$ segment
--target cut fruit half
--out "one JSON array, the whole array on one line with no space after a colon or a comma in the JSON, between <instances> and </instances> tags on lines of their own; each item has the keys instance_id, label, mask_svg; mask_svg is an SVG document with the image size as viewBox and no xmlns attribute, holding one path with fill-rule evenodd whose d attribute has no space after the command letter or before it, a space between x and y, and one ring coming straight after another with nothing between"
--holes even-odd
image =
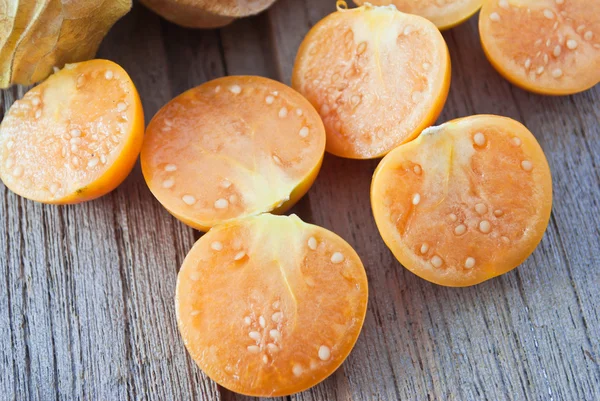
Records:
<instances>
[{"instance_id":1,"label":"cut fruit half","mask_svg":"<svg viewBox=\"0 0 600 401\"><path fill-rule=\"evenodd\" d=\"M296 215L288 216L263 215L239 220L214 227L196 243L187 256L179 273L176 294L176 309L179 328L185 344L193 359L205 373L219 384L235 392L255 396L284 396L305 390L322 381L339 367L351 351L358 337L365 317L368 298L368 282L362 263L350 245L337 235L323 228L304 223Z\"/></svg>"},{"instance_id":2,"label":"cut fruit half","mask_svg":"<svg viewBox=\"0 0 600 401\"><path fill-rule=\"evenodd\" d=\"M583 0L486 0L480 14L479 25L481 40L486 55L497 71L512 83L526 90L546 95L564 95L577 93L588 89L600 82L600 2Z\"/></svg>"},{"instance_id":3,"label":"cut fruit half","mask_svg":"<svg viewBox=\"0 0 600 401\"><path fill-rule=\"evenodd\" d=\"M322 116L327 132L327 151L339 156L358 159L380 158L395 147L411 140L424 128L433 124L442 109L448 93L450 81L450 61L447 47L441 33L430 21L418 16L401 13L393 7L378 7L366 5L355 9L347 10L341 8L318 23L307 35L299 50L293 71L292 86L308 98Z\"/></svg>"},{"instance_id":4,"label":"cut fruit half","mask_svg":"<svg viewBox=\"0 0 600 401\"><path fill-rule=\"evenodd\" d=\"M383 0L368 0L369 3L380 6L393 5L399 10L406 13L418 15L428 19L432 22L441 30L449 29L467 20L480 9L484 0ZM353 0L356 4L361 5L368 2L364 0Z\"/></svg>"},{"instance_id":5,"label":"cut fruit half","mask_svg":"<svg viewBox=\"0 0 600 401\"><path fill-rule=\"evenodd\" d=\"M548 224L552 205L552 183L550 171L544 154L535 138L523 125L509 118L487 115L479 115L456 120L425 130L415 141L398 147L382 160L374 175L371 191L372 208L378 228L385 242L400 262L409 270L428 281L447 286L464 286L473 285L510 271L524 261L534 250L542 238Z\"/></svg>"},{"instance_id":6,"label":"cut fruit half","mask_svg":"<svg viewBox=\"0 0 600 401\"><path fill-rule=\"evenodd\" d=\"M107 60L93 60L85 62L66 65L64 69L49 77L46 81L27 92L24 97L13 104L0 126L0 177L6 186L19 195L38 202L59 204L76 203L97 198L113 190L125 179L135 164L143 141L144 121L142 106L135 87L129 76L119 65Z\"/></svg>"},{"instance_id":7,"label":"cut fruit half","mask_svg":"<svg viewBox=\"0 0 600 401\"><path fill-rule=\"evenodd\" d=\"M307 100L287 86L267 78L238 76L217 79L190 90L175 98L160 110L148 126L141 158L143 174L151 191L170 213L187 224L204 231L215 225L228 220L273 211L281 213L288 209L306 193L314 181L322 163L325 145L325 133L321 119Z\"/></svg>"},{"instance_id":8,"label":"cut fruit half","mask_svg":"<svg viewBox=\"0 0 600 401\"><path fill-rule=\"evenodd\" d=\"M230 23L237 18L245 17L260 13L273 4L276 0L141 0L146 6L169 21L182 26L190 28L215 28L224 26Z\"/></svg>"}]
</instances>

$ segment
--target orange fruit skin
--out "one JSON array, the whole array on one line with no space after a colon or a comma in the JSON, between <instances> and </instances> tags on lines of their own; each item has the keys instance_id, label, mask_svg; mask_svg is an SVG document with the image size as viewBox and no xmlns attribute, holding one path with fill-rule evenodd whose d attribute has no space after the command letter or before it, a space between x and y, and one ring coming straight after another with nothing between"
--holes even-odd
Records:
<instances>
[{"instance_id":1,"label":"orange fruit skin","mask_svg":"<svg viewBox=\"0 0 600 401\"><path fill-rule=\"evenodd\" d=\"M265 10L273 4L275 0L232 1L224 0L141 0L146 6L169 21L182 26L190 28L217 28L225 26L232 22L236 18L244 17L257 14Z\"/></svg>"},{"instance_id":2,"label":"orange fruit skin","mask_svg":"<svg viewBox=\"0 0 600 401\"><path fill-rule=\"evenodd\" d=\"M383 6L393 4L401 11L422 16L428 19L436 25L441 31L450 29L463 23L475 14L481 7L483 0L469 0L461 9L449 12L447 10L441 9L439 13L429 13L422 9L421 10L411 8L420 6L419 2L408 0L374 0L368 2L374 5L379 5ZM367 1L361 0L356 0L354 1L358 6L362 5ZM406 5L411 2L410 6Z\"/></svg>"},{"instance_id":3,"label":"orange fruit skin","mask_svg":"<svg viewBox=\"0 0 600 401\"><path fill-rule=\"evenodd\" d=\"M281 83L266 78L250 76L232 76L213 80L183 93L168 103L157 113L148 126L145 143L142 147L141 162L143 175L152 193L173 216L189 226L205 232L215 225L230 220L263 213L282 214L291 208L312 186L321 168L325 149L325 131L321 119L310 103L293 89ZM243 206L236 214L221 215L206 213L202 214L181 206L178 199L161 187L161 180L165 178L159 170L161 164L155 160L166 160L169 152L167 145L189 140L190 134L186 126L193 123L188 115L194 110L212 114L205 120L214 119L224 130L216 140L208 140L216 147L216 141L231 135L230 143L236 143L235 135L227 130L237 119L253 129L254 143L262 140L261 146L249 145L242 150L253 155L255 164L253 173L262 174L256 166L256 161L265 162L264 153L272 146L289 153L296 145L299 130L305 125L310 128L310 133L304 138L308 143L310 154L288 168L301 168L301 172L285 185L294 184L282 199L262 199L254 203L252 211ZM241 159L245 156L230 150L218 150L210 168L203 165L202 170L195 170L189 174L195 174L204 191L212 196L213 192L221 190L207 175L228 175L224 170L227 165L219 164L219 157ZM197 136L187 147L200 142L218 128L197 128L192 134ZM276 127L278 139L285 142L275 146L275 138L258 137L264 133L268 124L281 124ZM165 134L160 132L167 114L170 119L187 118L186 122L178 122ZM261 189L254 188L251 194L240 190L239 197L260 196ZM219 100L209 96L231 96L225 108ZM277 116L277 112L283 104L290 111L285 117ZM201 98L203 103L194 107L188 102L195 97ZM210 152L196 152L193 162L205 157ZM240 93L231 95L227 89L235 86L240 88ZM283 183L274 180L269 182L271 190ZM194 189L184 185L181 191ZM254 107L255 111L249 115L245 114ZM265 105L265 98L271 98L269 104ZM247 96L241 105L240 96ZM302 125L298 122L289 119L298 119L303 121ZM240 186L241 182L233 182L234 186ZM271 117L267 114L274 111L275 115ZM206 190L213 184L214 190ZM274 97L268 93L278 93ZM245 128L238 128L242 133ZM249 166L242 166L250 171Z\"/></svg>"},{"instance_id":4,"label":"orange fruit skin","mask_svg":"<svg viewBox=\"0 0 600 401\"><path fill-rule=\"evenodd\" d=\"M372 26L377 24L373 21L379 18L393 16L407 20L411 25L435 31L438 49L436 55L443 66L443 72L436 85L435 96L427 106L423 106L424 110L418 121L413 127L391 143L383 147L378 145L367 149L362 149L359 145L351 143L338 132L333 123L324 118L324 122L327 134L326 151L340 157L355 159L372 159L381 158L396 146L411 141L425 128L432 125L436 121L444 107L450 89L451 73L451 67L449 51L442 36L430 21L422 17L402 13L390 7L376 7L368 5L353 9L340 9L321 20L311 29L303 41L296 56L292 77L292 86L306 97L318 111L323 109L323 103L319 100L324 96L322 88L309 92L305 87L306 81L303 77L313 58L318 57L326 60L320 69L329 70L337 66L334 51L323 54L312 55L310 50L314 42L327 35L328 25L351 18L364 19ZM373 106L371 114L365 119L382 120L386 118L393 119L393 113L382 116L376 115L378 106ZM358 136L371 135L366 131L357 131L347 128ZM397 103L407 102L402 93L398 93L398 97L403 99ZM347 123L342 118L341 125L346 129ZM374 12L382 14L378 16L373 16ZM368 93L379 97L378 93ZM389 131L395 129L389 127L385 127ZM388 131L385 136L391 136ZM394 131L392 135L397 136Z\"/></svg>"},{"instance_id":5,"label":"orange fruit skin","mask_svg":"<svg viewBox=\"0 0 600 401\"><path fill-rule=\"evenodd\" d=\"M560 8L544 7L543 3L529 2L536 8L530 12L525 11L528 2L521 2L521 9L514 0L506 0L512 9L501 8L497 1L485 0L479 16L479 30L482 47L489 61L498 73L514 85L530 92L544 95L559 96L575 94L588 90L600 82L600 40L600 20L596 17L596 21L590 25L585 21L567 23L559 13ZM600 2L572 1L568 4L578 4L578 19L583 15L590 20L600 14ZM494 29L499 25L508 23L514 38L508 33L500 32L501 40L507 37L511 40L503 47L497 43ZM575 48L571 49L566 45L569 40L574 40ZM543 12L552 12L553 18L544 17ZM592 33L592 40L585 40L586 32ZM508 13L516 10L516 17ZM531 29L529 33L520 27ZM581 27L586 27L580 32L576 31ZM553 24L559 24L557 30ZM544 31L552 31L546 35ZM520 23L517 28L514 23Z\"/></svg>"},{"instance_id":6,"label":"orange fruit skin","mask_svg":"<svg viewBox=\"0 0 600 401\"><path fill-rule=\"evenodd\" d=\"M137 91L131 79L125 70L117 64L108 60L97 59L68 65L62 70L52 75L44 82L30 90L26 95L32 96L38 94L47 87L52 87L57 79L70 75L75 77L82 72L90 73L96 70L103 70L110 69L117 76L122 77L127 83L127 100L130 104L127 110L128 122L128 131L123 135L124 140L114 160L109 164L101 175L70 193L57 198L45 198L33 196L13 187L10 183L3 179L5 185L15 193L31 200L43 203L60 205L67 204L75 204L96 199L110 192L119 186L127 177L134 166L142 146L145 126L143 108ZM0 176L7 173L0 166ZM0 149L2 146L2 139L0 135ZM97 94L102 97L102 92Z\"/></svg>"},{"instance_id":7,"label":"orange fruit skin","mask_svg":"<svg viewBox=\"0 0 600 401\"><path fill-rule=\"evenodd\" d=\"M198 5L173 2L172 0L141 0L142 3L156 13L171 22L187 28L193 28L208 29L224 27L234 21L234 17L219 15L206 10Z\"/></svg>"},{"instance_id":8,"label":"orange fruit skin","mask_svg":"<svg viewBox=\"0 0 600 401\"><path fill-rule=\"evenodd\" d=\"M374 174L371 189L371 204L377 227L384 241L399 262L411 272L432 283L452 287L462 287L475 285L510 271L525 261L539 244L548 225L552 207L552 182L550 170L543 151L533 135L521 124L509 118L490 115L477 115L451 121L443 125L426 130L414 141L396 148L381 161ZM464 144L479 131L486 140L483 146L472 143L473 150ZM532 163L527 166L519 168L518 162L523 156ZM439 258L440 266L434 266L434 256ZM427 186L428 180L439 184ZM444 157L449 152L447 165ZM469 163L463 162L468 155ZM469 186L460 186L469 181Z\"/></svg>"},{"instance_id":9,"label":"orange fruit skin","mask_svg":"<svg viewBox=\"0 0 600 401\"><path fill-rule=\"evenodd\" d=\"M212 379L225 388L245 395L263 397L285 396L306 390L328 377L342 364L356 343L365 317L368 299L367 277L359 257L349 244L335 234L323 228L302 222L297 216L278 216L265 214L225 223L214 227L197 242L186 257L178 275L175 303L179 329L186 347L196 364Z\"/></svg>"}]
</instances>

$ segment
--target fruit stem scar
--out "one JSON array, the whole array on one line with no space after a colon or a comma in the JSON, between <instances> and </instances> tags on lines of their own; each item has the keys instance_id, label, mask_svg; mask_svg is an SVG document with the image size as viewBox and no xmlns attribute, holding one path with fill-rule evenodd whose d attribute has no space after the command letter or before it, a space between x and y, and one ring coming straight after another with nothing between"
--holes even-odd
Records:
<instances>
[{"instance_id":1,"label":"fruit stem scar","mask_svg":"<svg viewBox=\"0 0 600 401\"><path fill-rule=\"evenodd\" d=\"M338 11L347 11L348 9L348 7L346 1L342 0L338 0L336 3L336 7Z\"/></svg>"}]
</instances>

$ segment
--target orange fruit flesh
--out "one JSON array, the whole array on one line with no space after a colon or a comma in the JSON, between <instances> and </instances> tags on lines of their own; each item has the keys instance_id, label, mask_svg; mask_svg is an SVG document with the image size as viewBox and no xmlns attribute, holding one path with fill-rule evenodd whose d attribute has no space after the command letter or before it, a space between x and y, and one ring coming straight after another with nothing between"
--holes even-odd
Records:
<instances>
[{"instance_id":1,"label":"orange fruit flesh","mask_svg":"<svg viewBox=\"0 0 600 401\"><path fill-rule=\"evenodd\" d=\"M514 84L530 91L551 95L563 95L577 93L588 89L600 82L600 2L583 0L567 0L560 3L556 1L509 0L485 1L480 16L479 25L482 44L485 52L492 65L506 78Z\"/></svg>"},{"instance_id":2,"label":"orange fruit flesh","mask_svg":"<svg viewBox=\"0 0 600 401\"><path fill-rule=\"evenodd\" d=\"M533 135L520 123L504 117L481 115L460 119L426 130L413 142L400 146L383 159L374 175L371 192L372 207L378 228L384 240L396 257L406 268L428 281L447 286L466 286L476 284L509 271L523 262L533 251L541 240L549 220L552 203L552 184L550 171L543 152Z\"/></svg>"},{"instance_id":3,"label":"orange fruit flesh","mask_svg":"<svg viewBox=\"0 0 600 401\"><path fill-rule=\"evenodd\" d=\"M144 121L142 106L134 85L125 71L115 63L105 60L93 60L85 62L66 65L64 69L49 77L46 81L27 92L24 97L13 104L0 126L0 176L7 187L19 195L39 202L59 204L74 203L94 199L111 191L123 181L134 166L143 141Z\"/></svg>"},{"instance_id":4,"label":"orange fruit flesh","mask_svg":"<svg viewBox=\"0 0 600 401\"><path fill-rule=\"evenodd\" d=\"M204 231L216 224L233 219L273 211L282 212L292 206L311 186L320 168L325 149L325 131L319 116L309 102L291 88L269 79L257 77L226 77L209 82L188 91L174 99L160 110L148 126L141 158L143 172L149 187L158 200L175 216L187 224Z\"/></svg>"},{"instance_id":5,"label":"orange fruit flesh","mask_svg":"<svg viewBox=\"0 0 600 401\"><path fill-rule=\"evenodd\" d=\"M393 5L400 11L411 14L419 15L431 21L441 30L449 29L461 23L466 20L478 11L481 7L483 0L421 0L417 1L413 0L370 0L369 3L380 6ZM366 3L364 0L355 0L355 3L359 5Z\"/></svg>"},{"instance_id":6,"label":"orange fruit flesh","mask_svg":"<svg viewBox=\"0 0 600 401\"><path fill-rule=\"evenodd\" d=\"M299 50L293 71L292 86L305 96L321 113L327 132L327 151L339 156L360 159L381 157L395 147L414 138L420 131L434 122L442 109L448 93L450 81L450 60L446 44L438 29L430 22L424 18L399 12L393 7L376 7L369 5L346 11L341 9L322 20L309 32Z\"/></svg>"},{"instance_id":7,"label":"orange fruit flesh","mask_svg":"<svg viewBox=\"0 0 600 401\"><path fill-rule=\"evenodd\" d=\"M348 243L328 230L302 222L297 216L277 216L265 214L215 226L198 241L187 256L179 273L176 294L176 306L179 328L187 349L200 368L217 383L235 392L255 396L282 396L302 391L322 381L339 367L353 348L365 318L368 296L367 278L359 257Z\"/></svg>"}]
</instances>

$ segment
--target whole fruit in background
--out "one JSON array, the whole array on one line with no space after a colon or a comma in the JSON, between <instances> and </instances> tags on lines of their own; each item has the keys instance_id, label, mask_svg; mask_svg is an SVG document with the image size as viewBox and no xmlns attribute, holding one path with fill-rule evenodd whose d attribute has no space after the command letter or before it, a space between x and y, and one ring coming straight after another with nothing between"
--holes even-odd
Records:
<instances>
[{"instance_id":1,"label":"whole fruit in background","mask_svg":"<svg viewBox=\"0 0 600 401\"><path fill-rule=\"evenodd\" d=\"M171 214L192 227L205 231L215 225L229 220L267 212L282 213L291 207L307 192L319 172L325 151L325 130L319 115L305 98L288 86L266 78L251 76L233 76L218 79L205 83L178 96L158 111L148 126L141 154L141 166L146 181L152 193Z\"/></svg>"},{"instance_id":2,"label":"whole fruit in background","mask_svg":"<svg viewBox=\"0 0 600 401\"><path fill-rule=\"evenodd\" d=\"M577 93L588 89L600 82L600 0L558 0L550 1L528 0L485 0L479 19L479 29L483 48L489 60L499 73L514 84L526 90L546 95L564 95Z\"/></svg>"},{"instance_id":3,"label":"whole fruit in background","mask_svg":"<svg viewBox=\"0 0 600 401\"><path fill-rule=\"evenodd\" d=\"M144 122L142 106L135 87L126 72L115 63L105 60L92 60L69 65L26 93L24 97L13 104L0 125L0 177L6 186L19 195L38 202L57 204L77 203L102 196L117 187L127 176L133 168L143 142Z\"/></svg>"},{"instance_id":4,"label":"whole fruit in background","mask_svg":"<svg viewBox=\"0 0 600 401\"><path fill-rule=\"evenodd\" d=\"M43 80L52 72L54 67L61 67L65 64L86 60L94 57L103 38L114 23L131 9L131 0L78 1L56 0L27 0L3 2L0 6L0 14L6 16L0 23L0 88L6 88L13 84L28 85Z\"/></svg>"},{"instance_id":5,"label":"whole fruit in background","mask_svg":"<svg viewBox=\"0 0 600 401\"><path fill-rule=\"evenodd\" d=\"M476 13L481 7L484 0L389 0L353 0L358 5L362 5L368 2L374 5L394 5L398 10L403 12L422 16L433 22L440 30L448 29L460 24Z\"/></svg>"},{"instance_id":6,"label":"whole fruit in background","mask_svg":"<svg viewBox=\"0 0 600 401\"><path fill-rule=\"evenodd\" d=\"M237 18L245 17L259 13L263 11L273 4L277 0L141 0L142 3L152 10L166 19L176 24L190 28L215 28L224 26L230 23Z\"/></svg>"},{"instance_id":7,"label":"whole fruit in background","mask_svg":"<svg viewBox=\"0 0 600 401\"><path fill-rule=\"evenodd\" d=\"M531 132L521 124L509 118L490 115L477 115L448 122L440 126L428 128L416 139L393 150L381 162L374 175L371 191L372 208L376 223L382 237L395 256L408 270L429 281L446 286L470 286L508 272L523 262L539 244L548 225L552 206L552 182L550 170L543 151Z\"/></svg>"},{"instance_id":8,"label":"whole fruit in background","mask_svg":"<svg viewBox=\"0 0 600 401\"><path fill-rule=\"evenodd\" d=\"M284 396L308 389L332 374L348 356L359 336L365 317L368 299L367 276L360 258L349 244L331 231L304 222L294 215L289 217L264 214L218 225L198 240L185 259L178 275L176 291L176 310L179 329L186 347L194 360L207 375L221 385L235 392L256 396Z\"/></svg>"},{"instance_id":9,"label":"whole fruit in background","mask_svg":"<svg viewBox=\"0 0 600 401\"><path fill-rule=\"evenodd\" d=\"M327 151L338 156L357 159L367 159L381 157L397 146L413 139L425 128L434 123L445 104L450 84L450 59L448 49L440 32L433 23L422 17L399 12L393 7L380 7L367 5L353 9L345 9L340 6L346 3L338 2L338 11L324 18L310 30L298 51L292 77L292 86L306 97L321 114L327 133Z\"/></svg>"}]
</instances>

